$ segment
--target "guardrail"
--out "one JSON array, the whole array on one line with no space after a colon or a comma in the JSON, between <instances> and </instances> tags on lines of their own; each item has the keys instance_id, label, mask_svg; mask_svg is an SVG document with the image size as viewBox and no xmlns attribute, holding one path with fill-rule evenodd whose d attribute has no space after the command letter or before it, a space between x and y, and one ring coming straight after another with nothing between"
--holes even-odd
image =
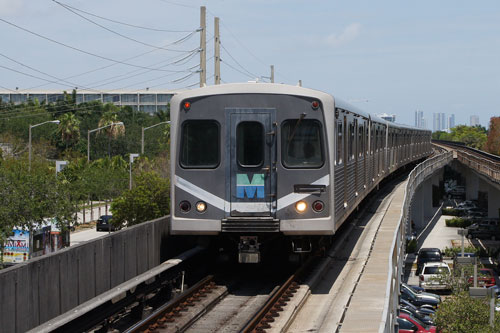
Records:
<instances>
[{"instance_id":1,"label":"guardrail","mask_svg":"<svg viewBox=\"0 0 500 333\"><path fill-rule=\"evenodd\" d=\"M457 153L457 159L463 164L475 170L479 173L488 177L492 181L496 183L500 184L500 162L496 162L478 155L469 152L463 149L456 149Z\"/></svg>"},{"instance_id":2,"label":"guardrail","mask_svg":"<svg viewBox=\"0 0 500 333\"><path fill-rule=\"evenodd\" d=\"M426 160L418 165L413 169L408 177L403 205L401 209L400 221L395 231L391 247L392 249L389 255L389 262L386 295L381 323L379 327L379 332L396 332L396 322L399 299L401 278L403 270L403 260L406 230L408 224L410 211L410 205L413 197L418 186L436 171L441 169L453 159L453 152L446 152Z\"/></svg>"},{"instance_id":3,"label":"guardrail","mask_svg":"<svg viewBox=\"0 0 500 333\"><path fill-rule=\"evenodd\" d=\"M500 156L494 155L480 150L465 146L465 143L439 140L433 140L433 143L451 148L455 151L455 155L458 161L481 174L487 177L494 182L500 184Z\"/></svg>"}]
</instances>

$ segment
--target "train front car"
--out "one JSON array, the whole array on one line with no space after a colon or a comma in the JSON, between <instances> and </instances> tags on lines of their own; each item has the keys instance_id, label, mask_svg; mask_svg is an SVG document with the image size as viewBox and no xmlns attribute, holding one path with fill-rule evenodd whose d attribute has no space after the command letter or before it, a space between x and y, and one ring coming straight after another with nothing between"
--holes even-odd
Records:
<instances>
[{"instance_id":1,"label":"train front car","mask_svg":"<svg viewBox=\"0 0 500 333\"><path fill-rule=\"evenodd\" d=\"M196 235L200 238L209 238L229 253L237 254L240 263L257 263L261 261L261 253L286 249L292 257L311 252L321 236L334 234L331 156L327 133L332 133L334 121L333 97L318 91L292 86L274 84L248 83L206 87L176 95L171 102L171 170L172 174L171 209L171 233L175 235Z\"/></svg>"}]
</instances>

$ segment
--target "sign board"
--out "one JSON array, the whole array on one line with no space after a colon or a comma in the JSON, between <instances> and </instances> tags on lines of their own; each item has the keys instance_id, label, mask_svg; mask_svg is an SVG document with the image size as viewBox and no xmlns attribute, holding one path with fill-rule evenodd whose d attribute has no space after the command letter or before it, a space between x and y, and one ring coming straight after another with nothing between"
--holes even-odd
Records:
<instances>
[{"instance_id":1,"label":"sign board","mask_svg":"<svg viewBox=\"0 0 500 333\"><path fill-rule=\"evenodd\" d=\"M9 263L20 263L29 259L30 249L30 238L29 231L15 229L13 230L14 234L8 238L5 244L3 258L4 262Z\"/></svg>"}]
</instances>

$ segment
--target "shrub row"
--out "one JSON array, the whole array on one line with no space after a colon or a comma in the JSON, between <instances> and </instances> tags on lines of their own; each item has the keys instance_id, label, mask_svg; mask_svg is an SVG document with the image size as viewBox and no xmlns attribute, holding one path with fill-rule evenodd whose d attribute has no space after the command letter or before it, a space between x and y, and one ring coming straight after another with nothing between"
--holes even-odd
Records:
<instances>
[{"instance_id":1,"label":"shrub row","mask_svg":"<svg viewBox=\"0 0 500 333\"><path fill-rule=\"evenodd\" d=\"M473 221L459 217L455 217L451 219L446 219L445 222L447 227L456 227L465 228L471 225Z\"/></svg>"}]
</instances>

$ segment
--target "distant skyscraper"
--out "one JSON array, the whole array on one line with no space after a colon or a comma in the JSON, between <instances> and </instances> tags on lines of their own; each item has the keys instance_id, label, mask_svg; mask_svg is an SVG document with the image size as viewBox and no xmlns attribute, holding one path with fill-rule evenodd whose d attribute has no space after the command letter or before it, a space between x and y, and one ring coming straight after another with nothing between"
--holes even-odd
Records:
<instances>
[{"instance_id":1,"label":"distant skyscraper","mask_svg":"<svg viewBox=\"0 0 500 333\"><path fill-rule=\"evenodd\" d=\"M423 111L417 110L415 112L415 127L420 128L425 128L424 126L424 122Z\"/></svg>"},{"instance_id":2,"label":"distant skyscraper","mask_svg":"<svg viewBox=\"0 0 500 333\"><path fill-rule=\"evenodd\" d=\"M450 114L449 116L448 114L447 121L447 129L450 130L451 130L451 128L455 127L455 116L454 114Z\"/></svg>"},{"instance_id":3,"label":"distant skyscraper","mask_svg":"<svg viewBox=\"0 0 500 333\"><path fill-rule=\"evenodd\" d=\"M471 115L470 118L470 126L475 126L480 125L479 118L479 116L475 115Z\"/></svg>"},{"instance_id":4,"label":"distant skyscraper","mask_svg":"<svg viewBox=\"0 0 500 333\"><path fill-rule=\"evenodd\" d=\"M440 131L444 129L445 129L445 114L443 113L434 113L433 116L433 131Z\"/></svg>"},{"instance_id":5,"label":"distant skyscraper","mask_svg":"<svg viewBox=\"0 0 500 333\"><path fill-rule=\"evenodd\" d=\"M379 114L378 116L383 119L387 121L394 122L396 121L396 115L394 115L396 114L390 115L386 113L382 113L384 114Z\"/></svg>"}]
</instances>

